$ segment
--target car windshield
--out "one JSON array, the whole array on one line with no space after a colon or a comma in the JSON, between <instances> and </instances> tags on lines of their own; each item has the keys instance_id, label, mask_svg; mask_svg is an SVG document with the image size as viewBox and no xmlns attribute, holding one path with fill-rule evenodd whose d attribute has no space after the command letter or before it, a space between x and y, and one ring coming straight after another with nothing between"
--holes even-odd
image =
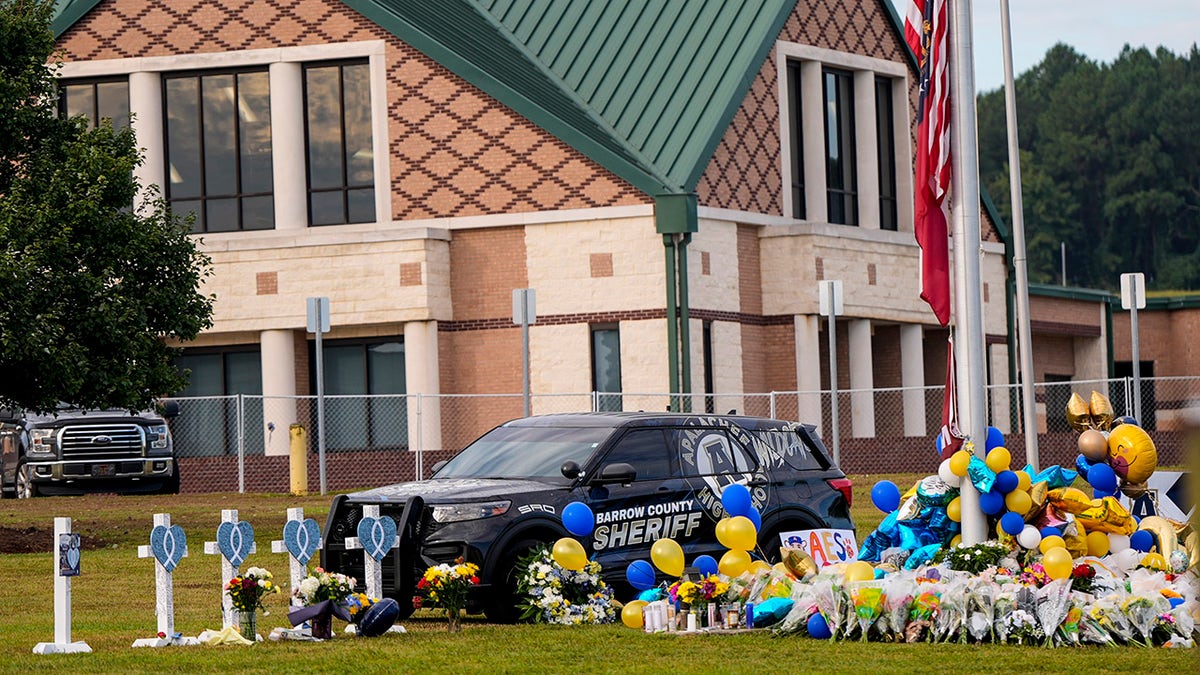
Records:
<instances>
[{"instance_id":1,"label":"car windshield","mask_svg":"<svg viewBox=\"0 0 1200 675\"><path fill-rule=\"evenodd\" d=\"M498 427L474 442L452 459L435 474L435 478L496 478L529 479L565 484L571 482L560 473L563 463L570 460L583 467L599 446L615 431L611 427Z\"/></svg>"}]
</instances>

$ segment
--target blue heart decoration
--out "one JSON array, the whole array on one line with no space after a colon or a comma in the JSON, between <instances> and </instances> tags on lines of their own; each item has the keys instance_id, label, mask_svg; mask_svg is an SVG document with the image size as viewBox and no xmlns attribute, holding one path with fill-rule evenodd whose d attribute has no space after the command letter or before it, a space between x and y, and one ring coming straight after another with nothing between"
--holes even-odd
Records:
<instances>
[{"instance_id":1,"label":"blue heart decoration","mask_svg":"<svg viewBox=\"0 0 1200 675\"><path fill-rule=\"evenodd\" d=\"M254 529L247 521L238 521L230 522L226 521L219 525L217 533L217 541L220 552L233 567L239 567L249 554L253 546Z\"/></svg>"},{"instance_id":2,"label":"blue heart decoration","mask_svg":"<svg viewBox=\"0 0 1200 675\"><path fill-rule=\"evenodd\" d=\"M167 572L172 572L187 553L186 535L182 527L175 525L169 527L158 525L151 530L150 541L151 551L156 559Z\"/></svg>"},{"instance_id":3,"label":"blue heart decoration","mask_svg":"<svg viewBox=\"0 0 1200 675\"><path fill-rule=\"evenodd\" d=\"M320 539L320 529L315 519L308 518L301 520L290 520L285 523L283 534L283 540L288 551L301 565L306 565L316 552L318 548Z\"/></svg>"},{"instance_id":4,"label":"blue heart decoration","mask_svg":"<svg viewBox=\"0 0 1200 675\"><path fill-rule=\"evenodd\" d=\"M357 532L360 543L367 554L377 560L381 560L388 554L396 540L397 528L394 520L387 516L378 518L370 517L362 518L357 527Z\"/></svg>"},{"instance_id":5,"label":"blue heart decoration","mask_svg":"<svg viewBox=\"0 0 1200 675\"><path fill-rule=\"evenodd\" d=\"M78 537L73 537L70 545L66 552L68 565L73 569L78 569L80 561L80 556L79 541Z\"/></svg>"}]
</instances>

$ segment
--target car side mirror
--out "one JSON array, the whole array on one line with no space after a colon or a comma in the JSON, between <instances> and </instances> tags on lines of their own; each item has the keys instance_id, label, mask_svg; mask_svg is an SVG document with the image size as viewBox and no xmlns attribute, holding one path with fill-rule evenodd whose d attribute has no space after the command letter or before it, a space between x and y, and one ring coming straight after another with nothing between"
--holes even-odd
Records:
<instances>
[{"instance_id":1,"label":"car side mirror","mask_svg":"<svg viewBox=\"0 0 1200 675\"><path fill-rule=\"evenodd\" d=\"M174 400L166 400L161 403L160 406L161 415L165 418L172 419L178 416L180 411L180 407L178 402Z\"/></svg>"},{"instance_id":2,"label":"car side mirror","mask_svg":"<svg viewBox=\"0 0 1200 675\"><path fill-rule=\"evenodd\" d=\"M568 479L573 480L577 478L581 473L581 467L573 460L567 460L562 465L560 469L562 475Z\"/></svg>"},{"instance_id":3,"label":"car side mirror","mask_svg":"<svg viewBox=\"0 0 1200 675\"><path fill-rule=\"evenodd\" d=\"M599 484L619 483L624 484L632 483L636 478L636 469L631 465L627 463L615 463L603 467L600 471L595 482Z\"/></svg>"},{"instance_id":4,"label":"car side mirror","mask_svg":"<svg viewBox=\"0 0 1200 675\"><path fill-rule=\"evenodd\" d=\"M431 470L431 475L435 474L443 468L448 462L448 460L440 460L434 464Z\"/></svg>"}]
</instances>

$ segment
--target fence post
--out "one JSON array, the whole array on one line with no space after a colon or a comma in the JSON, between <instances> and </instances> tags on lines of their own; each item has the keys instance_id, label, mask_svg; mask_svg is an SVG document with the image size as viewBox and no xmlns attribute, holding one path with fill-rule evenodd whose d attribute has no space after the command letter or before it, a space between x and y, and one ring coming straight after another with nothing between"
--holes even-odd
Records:
<instances>
[{"instance_id":1,"label":"fence post","mask_svg":"<svg viewBox=\"0 0 1200 675\"><path fill-rule=\"evenodd\" d=\"M237 396L237 404L236 408L237 424L238 464L239 486L239 493L245 493L245 457L244 434L244 395L239 393Z\"/></svg>"},{"instance_id":2,"label":"fence post","mask_svg":"<svg viewBox=\"0 0 1200 675\"><path fill-rule=\"evenodd\" d=\"M777 419L776 410L776 392L772 391L769 395L769 417L772 419Z\"/></svg>"}]
</instances>

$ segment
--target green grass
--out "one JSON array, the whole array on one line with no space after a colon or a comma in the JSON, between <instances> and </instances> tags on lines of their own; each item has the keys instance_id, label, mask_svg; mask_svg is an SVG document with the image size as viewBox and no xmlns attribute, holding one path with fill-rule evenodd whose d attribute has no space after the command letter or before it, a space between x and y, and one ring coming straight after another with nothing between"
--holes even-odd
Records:
<instances>
[{"instance_id":1,"label":"green grass","mask_svg":"<svg viewBox=\"0 0 1200 675\"><path fill-rule=\"evenodd\" d=\"M259 551L248 560L286 579L286 556L270 553L270 540L280 536L287 508L298 506L323 523L330 498L222 494L130 497L97 496L11 501L0 503L0 527L51 529L54 516L72 516L77 532L103 541L106 547L83 552L82 575L73 581L73 639L87 641L93 654L34 656L31 651L36 642L53 641L52 561L49 552L0 556L0 671L145 672L434 672L438 673L513 672L788 672L921 673L947 671L1011 673L1044 672L1196 672L1196 651L1130 648L1045 649L998 646L860 644L856 642L827 643L799 637L772 638L767 632L734 635L650 636L618 625L576 628L492 625L480 617L468 617L462 634L446 634L443 619L426 610L402 622L409 633L366 640L340 636L328 643L262 643L254 647L197 647L133 650L133 640L155 635L153 561L136 557L136 545L146 543L153 513L165 511L189 533L189 555L175 571L176 629L189 636L220 625L219 560L203 553L203 542L214 537L222 508L234 508L255 526ZM871 505L868 492L876 481L887 477L906 489L918 476L856 476L854 515L862 538L883 518ZM260 633L287 624L284 596L269 597L270 615L260 617Z\"/></svg>"}]
</instances>

